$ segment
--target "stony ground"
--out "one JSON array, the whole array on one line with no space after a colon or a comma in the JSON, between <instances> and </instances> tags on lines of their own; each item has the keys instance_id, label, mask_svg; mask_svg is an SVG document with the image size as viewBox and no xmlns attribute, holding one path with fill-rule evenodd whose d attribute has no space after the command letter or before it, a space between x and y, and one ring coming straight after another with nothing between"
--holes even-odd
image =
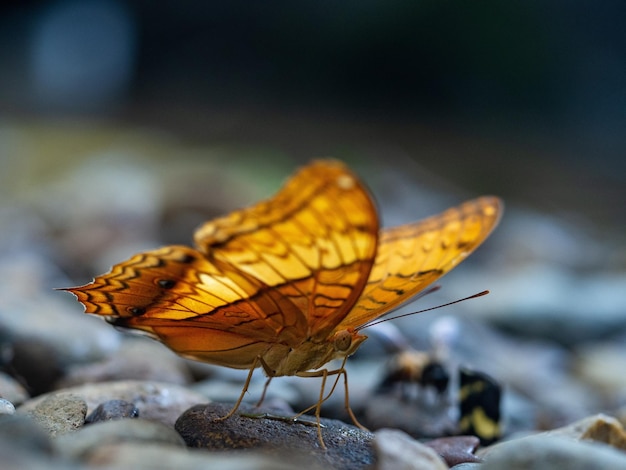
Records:
<instances>
[{"instance_id":1,"label":"stony ground","mask_svg":"<svg viewBox=\"0 0 626 470\"><path fill-rule=\"evenodd\" d=\"M626 316L624 252L615 233L597 231L571 217L567 220L509 203L503 223L484 247L442 281L443 289L404 310L409 311L462 297L489 288L492 294L450 308L398 320L367 332L370 338L348 364L351 405L369 432L353 427L344 410L341 386L323 408L323 434L328 450L321 449L316 429L306 417L294 422L275 418L288 416L317 402L319 382L314 379L288 378L272 381L263 413L254 411L217 424L213 419L239 396L246 373L182 360L157 342L120 333L101 321L86 315L70 295L52 289L84 283L133 253L168 243L189 243L193 228L204 220L271 194L297 164L288 158L249 149L192 145L156 134L100 128L3 125L4 156L0 208L0 272L4 281L0 286L0 460L5 468L208 468L291 468L315 465L326 468L626 468L625 410ZM458 383L453 382L444 397L416 388L409 399L376 391L389 369L394 350L406 346L425 351L445 351L445 363L454 378L460 364L487 373L503 386L503 442L481 447L475 438L456 436ZM461 201L464 197L426 185L418 167L395 166L381 160L354 160L351 164L362 175L379 201L385 224L409 222ZM246 402L254 404L265 384L261 372L255 374Z\"/></svg>"}]
</instances>

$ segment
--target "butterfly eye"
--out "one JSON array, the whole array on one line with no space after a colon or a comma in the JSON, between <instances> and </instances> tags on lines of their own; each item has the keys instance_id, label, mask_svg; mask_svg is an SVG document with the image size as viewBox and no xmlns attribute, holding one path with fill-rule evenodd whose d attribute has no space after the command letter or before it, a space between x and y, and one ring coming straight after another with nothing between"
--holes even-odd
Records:
<instances>
[{"instance_id":1,"label":"butterfly eye","mask_svg":"<svg viewBox=\"0 0 626 470\"><path fill-rule=\"evenodd\" d=\"M165 289L172 289L176 284L177 283L173 280L169 279L161 279L157 281L157 284L161 287Z\"/></svg>"},{"instance_id":2,"label":"butterfly eye","mask_svg":"<svg viewBox=\"0 0 626 470\"><path fill-rule=\"evenodd\" d=\"M342 352L346 351L350 348L352 341L352 336L347 330L343 330L338 332L335 336L333 343L336 350Z\"/></svg>"},{"instance_id":3,"label":"butterfly eye","mask_svg":"<svg viewBox=\"0 0 626 470\"><path fill-rule=\"evenodd\" d=\"M126 310L133 316L139 316L143 315L146 311L147 310L143 307L130 307Z\"/></svg>"}]
</instances>

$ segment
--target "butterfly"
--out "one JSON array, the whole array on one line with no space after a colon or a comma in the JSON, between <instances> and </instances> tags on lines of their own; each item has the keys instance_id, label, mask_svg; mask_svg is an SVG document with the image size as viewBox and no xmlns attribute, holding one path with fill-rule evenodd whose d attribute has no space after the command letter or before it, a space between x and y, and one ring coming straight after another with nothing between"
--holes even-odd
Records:
<instances>
[{"instance_id":1,"label":"butterfly","mask_svg":"<svg viewBox=\"0 0 626 470\"><path fill-rule=\"evenodd\" d=\"M74 294L88 313L102 316L115 326L139 330L159 340L181 356L222 366L250 370L241 395L227 418L236 412L245 394L254 370L260 366L270 379L279 376L323 377L319 402L305 411L315 408L320 442L324 446L319 422L321 405L332 393L342 375L346 391L346 408L356 425L360 425L349 407L347 374L343 365L367 337L359 331L408 301L457 265L487 238L498 222L504 207L499 198L491 196L478 198L421 221L381 230L375 204L361 181L343 163L333 160L318 160L301 169L271 198L203 224L194 233L195 247L169 246L135 255L84 286L64 289ZM324 398L324 388L328 376L337 376L330 393ZM337 369L324 367L333 359L344 360Z\"/></svg>"}]
</instances>

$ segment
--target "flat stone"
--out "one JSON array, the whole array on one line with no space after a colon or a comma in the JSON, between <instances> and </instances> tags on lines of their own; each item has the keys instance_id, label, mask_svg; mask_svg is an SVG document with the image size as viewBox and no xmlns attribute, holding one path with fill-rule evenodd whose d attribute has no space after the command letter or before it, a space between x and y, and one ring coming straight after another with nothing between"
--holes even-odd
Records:
<instances>
[{"instance_id":1,"label":"flat stone","mask_svg":"<svg viewBox=\"0 0 626 470\"><path fill-rule=\"evenodd\" d=\"M373 434L337 420L322 419L322 435L327 449L323 448L318 437L318 429L314 417L304 416L293 422L290 416L277 416L275 410L263 407L258 409L243 404L235 415L225 420L221 420L231 409L233 405L220 403L212 404L195 406L183 413L176 424L176 429L181 435L189 447L213 450L232 450L255 449L261 451L266 455L287 457L290 463L293 456L306 455L308 466L317 465L325 468L340 469L351 469L365 467L374 463L374 453L371 446Z\"/></svg>"}]
</instances>

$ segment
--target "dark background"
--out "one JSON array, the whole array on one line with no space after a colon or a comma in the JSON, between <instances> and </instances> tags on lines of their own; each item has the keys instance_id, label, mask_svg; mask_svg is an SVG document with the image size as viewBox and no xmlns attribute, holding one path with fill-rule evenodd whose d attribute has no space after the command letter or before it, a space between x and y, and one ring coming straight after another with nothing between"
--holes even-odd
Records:
<instances>
[{"instance_id":1,"label":"dark background","mask_svg":"<svg viewBox=\"0 0 626 470\"><path fill-rule=\"evenodd\" d=\"M596 229L624 232L626 121L626 3L617 0L598 2L574 1L332 1L196 2L87 0L7 2L0 10L0 109L4 119L52 122L66 119L114 123L123 127L159 129L194 142L257 147L299 161L329 155L344 159L369 158L380 166L418 162L409 172L424 170L473 191L497 193L516 203L589 221Z\"/></svg>"}]
</instances>

